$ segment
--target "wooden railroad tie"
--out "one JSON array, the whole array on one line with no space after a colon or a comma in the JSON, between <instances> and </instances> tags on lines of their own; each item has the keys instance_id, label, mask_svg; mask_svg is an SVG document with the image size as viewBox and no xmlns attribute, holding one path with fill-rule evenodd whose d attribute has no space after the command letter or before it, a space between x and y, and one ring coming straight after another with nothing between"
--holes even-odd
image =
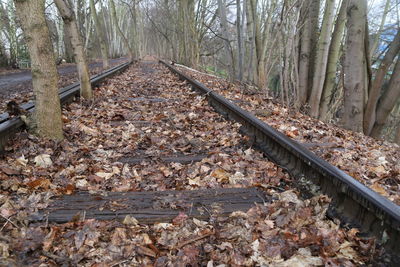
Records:
<instances>
[{"instance_id":1,"label":"wooden railroad tie","mask_svg":"<svg viewBox=\"0 0 400 267\"><path fill-rule=\"evenodd\" d=\"M144 156L126 157L122 157L118 159L118 162L132 164L139 164L144 161L158 160L165 163L172 163L172 162L184 164L190 164L194 162L198 162L202 160L207 157L207 154L199 154L197 155L178 155L162 156L158 157Z\"/></svg>"},{"instance_id":2,"label":"wooden railroad tie","mask_svg":"<svg viewBox=\"0 0 400 267\"><path fill-rule=\"evenodd\" d=\"M235 211L246 211L252 207L256 202L262 204L268 201L263 193L255 188L220 188L218 189L210 189L175 191L137 192L104 192L104 194L90 194L87 192L79 192L73 195L67 195L56 197L46 210L39 210L39 213L31 217L31 221L38 221L47 220L50 222L63 223L78 219L119 220L124 220L127 214L137 219L139 223L169 222L183 211L188 217L194 217L200 219L206 219L212 216L226 216Z\"/></svg>"}]
</instances>

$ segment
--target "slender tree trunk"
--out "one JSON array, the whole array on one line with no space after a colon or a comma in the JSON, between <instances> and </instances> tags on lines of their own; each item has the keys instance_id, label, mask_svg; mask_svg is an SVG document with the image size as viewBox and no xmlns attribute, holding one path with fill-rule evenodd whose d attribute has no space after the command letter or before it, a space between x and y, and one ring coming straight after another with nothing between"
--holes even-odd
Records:
<instances>
[{"instance_id":1,"label":"slender tree trunk","mask_svg":"<svg viewBox=\"0 0 400 267\"><path fill-rule=\"evenodd\" d=\"M325 10L322 24L321 29L320 37L317 46L317 53L314 70L315 70L314 75L312 89L310 99L310 107L311 105L310 115L314 117L318 117L320 102L321 97L326 74L326 69L331 35L334 16L335 0L326 0Z\"/></svg>"},{"instance_id":2,"label":"slender tree trunk","mask_svg":"<svg viewBox=\"0 0 400 267\"><path fill-rule=\"evenodd\" d=\"M244 56L243 51L243 36L241 18L241 2L240 0L236 0L236 6L237 10L236 19L237 23L236 24L237 28L238 42L238 80L241 81L242 81L243 77L243 60Z\"/></svg>"},{"instance_id":3,"label":"slender tree trunk","mask_svg":"<svg viewBox=\"0 0 400 267\"><path fill-rule=\"evenodd\" d=\"M103 61L103 69L105 69L109 68L108 50L106 45L106 41L102 32L101 26L97 13L95 6L94 0L89 0L89 2L91 13L94 23L95 26L97 39L100 44L100 48Z\"/></svg>"},{"instance_id":4,"label":"slender tree trunk","mask_svg":"<svg viewBox=\"0 0 400 267\"><path fill-rule=\"evenodd\" d=\"M220 20L221 34L223 40L225 53L224 62L227 65L228 69L229 77L232 81L234 78L234 69L231 50L230 47L230 43L228 33L228 25L226 15L226 4L225 0L218 0L218 7Z\"/></svg>"},{"instance_id":5,"label":"slender tree trunk","mask_svg":"<svg viewBox=\"0 0 400 267\"><path fill-rule=\"evenodd\" d=\"M309 2L310 9L309 12L310 26L311 24L310 40L311 46L309 60L308 84L307 100L310 97L312 88L313 81L315 70L315 65L317 50L317 45L319 38L320 33L319 26L320 22L319 21L320 10L321 0L305 0Z\"/></svg>"},{"instance_id":6,"label":"slender tree trunk","mask_svg":"<svg viewBox=\"0 0 400 267\"><path fill-rule=\"evenodd\" d=\"M363 116L365 85L365 48L364 39L365 31L366 13L367 5L366 0L350 0L347 12L348 17L347 22L347 28L346 51L344 63L344 122L346 128L355 131L362 132L363 128Z\"/></svg>"},{"instance_id":7,"label":"slender tree trunk","mask_svg":"<svg viewBox=\"0 0 400 267\"><path fill-rule=\"evenodd\" d=\"M394 107L400 96L400 58L398 57L392 74L390 79L388 88L382 96L376 111L376 120L374 125L371 131L371 136L377 138L379 137L384 126L390 113Z\"/></svg>"},{"instance_id":8,"label":"slender tree trunk","mask_svg":"<svg viewBox=\"0 0 400 267\"><path fill-rule=\"evenodd\" d=\"M300 42L299 65L299 85L298 101L300 106L304 105L307 101L308 91L309 83L308 85L309 77L309 66L310 62L311 42L311 21L309 17L309 2L303 2L303 6L302 6L300 11L301 21L300 28L301 26L300 35Z\"/></svg>"},{"instance_id":9,"label":"slender tree trunk","mask_svg":"<svg viewBox=\"0 0 400 267\"><path fill-rule=\"evenodd\" d=\"M59 11L64 22L64 26L68 34L68 37L73 47L74 51L74 57L77 64L78 73L80 81L80 88L81 96L86 99L91 99L93 95L90 80L90 76L85 54L84 51L80 34L76 21L75 16L72 11L69 5L68 0L55 0L55 3Z\"/></svg>"},{"instance_id":10,"label":"slender tree trunk","mask_svg":"<svg viewBox=\"0 0 400 267\"><path fill-rule=\"evenodd\" d=\"M326 72L326 76L322 95L320 105L319 118L325 121L327 117L329 105L337 79L337 65L339 60L342 40L345 27L346 19L346 13L348 2L348 0L343 0L336 20L335 27L332 38L329 50L327 67Z\"/></svg>"},{"instance_id":11,"label":"slender tree trunk","mask_svg":"<svg viewBox=\"0 0 400 267\"><path fill-rule=\"evenodd\" d=\"M129 56L132 61L134 58L134 54L132 50L131 46L127 38L121 29L118 22L116 11L115 4L113 0L109 0L110 3L112 16L114 20L115 26L116 27L119 34L123 41L123 42L128 50Z\"/></svg>"},{"instance_id":12,"label":"slender tree trunk","mask_svg":"<svg viewBox=\"0 0 400 267\"><path fill-rule=\"evenodd\" d=\"M248 68L248 79L252 82L256 82L257 80L257 70L256 63L257 65L256 50L255 38L254 15L252 9L251 0L243 0L245 1L245 5L247 22L247 28L249 47L249 51L248 55L249 59Z\"/></svg>"},{"instance_id":13,"label":"slender tree trunk","mask_svg":"<svg viewBox=\"0 0 400 267\"><path fill-rule=\"evenodd\" d=\"M29 51L32 63L31 64L32 80L35 98L35 112L34 116L37 126L37 132L39 136L60 140L63 139L60 102L58 92L58 77L53 50L51 44L48 27L47 27L44 13L45 9L45 0L28 0L22 1L18 0L14 0L17 15L19 18L24 35Z\"/></svg>"},{"instance_id":14,"label":"slender tree trunk","mask_svg":"<svg viewBox=\"0 0 400 267\"><path fill-rule=\"evenodd\" d=\"M368 135L370 134L376 117L376 108L379 98L381 94L383 84L389 68L392 65L393 61L400 51L400 29L398 31L383 59L376 74L369 91L369 96L367 104L365 111L364 120L364 133Z\"/></svg>"}]
</instances>

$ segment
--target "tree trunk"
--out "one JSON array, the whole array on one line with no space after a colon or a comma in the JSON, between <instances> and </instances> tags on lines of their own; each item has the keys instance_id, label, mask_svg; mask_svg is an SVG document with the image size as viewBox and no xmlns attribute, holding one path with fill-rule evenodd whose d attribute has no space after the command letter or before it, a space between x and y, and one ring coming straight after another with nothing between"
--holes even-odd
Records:
<instances>
[{"instance_id":1,"label":"tree trunk","mask_svg":"<svg viewBox=\"0 0 400 267\"><path fill-rule=\"evenodd\" d=\"M309 77L309 69L311 46L311 26L309 15L309 3L304 1L300 11L301 21L300 28L301 26L300 35L300 41L299 64L299 83L298 104L301 106L305 104L307 100L309 83L308 85Z\"/></svg>"},{"instance_id":2,"label":"tree trunk","mask_svg":"<svg viewBox=\"0 0 400 267\"><path fill-rule=\"evenodd\" d=\"M396 133L395 137L394 142L400 145L400 123L397 127Z\"/></svg>"},{"instance_id":3,"label":"tree trunk","mask_svg":"<svg viewBox=\"0 0 400 267\"><path fill-rule=\"evenodd\" d=\"M64 52L63 58L69 63L73 63L74 59L74 55L73 48L71 42L71 41L68 35L69 35L67 30L65 26L64 25L63 32Z\"/></svg>"},{"instance_id":4,"label":"tree trunk","mask_svg":"<svg viewBox=\"0 0 400 267\"><path fill-rule=\"evenodd\" d=\"M368 135L370 134L375 121L376 113L376 108L379 98L381 94L383 84L389 68L392 65L393 61L400 51L400 29L398 31L383 59L376 74L369 91L369 96L367 104L365 111L364 120L364 133Z\"/></svg>"},{"instance_id":5,"label":"tree trunk","mask_svg":"<svg viewBox=\"0 0 400 267\"><path fill-rule=\"evenodd\" d=\"M348 0L343 0L336 20L335 27L332 38L329 50L327 67L326 72L326 76L324 84L323 93L321 98L319 116L320 120L327 120L327 117L329 105L337 79L337 67L340 55L341 46L346 20L346 13L348 2Z\"/></svg>"},{"instance_id":6,"label":"tree trunk","mask_svg":"<svg viewBox=\"0 0 400 267\"><path fill-rule=\"evenodd\" d=\"M243 77L243 60L244 56L243 51L243 36L241 18L241 2L240 0L236 0L236 4L237 12L236 21L238 40L238 80L241 81L242 81Z\"/></svg>"},{"instance_id":7,"label":"tree trunk","mask_svg":"<svg viewBox=\"0 0 400 267\"><path fill-rule=\"evenodd\" d=\"M78 73L80 81L80 92L82 97L86 99L91 99L93 95L90 80L90 76L85 54L84 51L80 34L76 21L75 16L72 11L69 5L68 0L55 0L55 3L59 11L64 22L64 26L68 34L68 38L73 46L74 52L74 57L77 64Z\"/></svg>"},{"instance_id":8,"label":"tree trunk","mask_svg":"<svg viewBox=\"0 0 400 267\"><path fill-rule=\"evenodd\" d=\"M128 52L130 60L132 60L134 59L134 55L130 44L127 38L120 27L118 21L116 11L115 4L113 0L110 0L111 12L112 16L114 20L115 26L116 27L119 34L122 39L124 44L128 50Z\"/></svg>"},{"instance_id":9,"label":"tree trunk","mask_svg":"<svg viewBox=\"0 0 400 267\"><path fill-rule=\"evenodd\" d=\"M257 61L256 56L255 33L254 20L251 2L251 0L244 0L245 5L244 6L246 11L247 25L246 24L249 46L248 59L248 77L249 81L254 82L258 81L257 80L257 66L256 68Z\"/></svg>"},{"instance_id":10,"label":"tree trunk","mask_svg":"<svg viewBox=\"0 0 400 267\"><path fill-rule=\"evenodd\" d=\"M228 25L226 15L226 4L225 0L218 0L218 8L219 12L220 22L221 35L223 39L225 53L224 62L227 65L228 69L229 77L232 81L234 78L234 70L231 50L230 47L230 43L228 35Z\"/></svg>"},{"instance_id":11,"label":"tree trunk","mask_svg":"<svg viewBox=\"0 0 400 267\"><path fill-rule=\"evenodd\" d=\"M308 82L308 86L307 99L309 98L311 94L312 86L315 70L315 66L317 46L320 31L319 30L319 20L321 0L305 0L311 3L308 5L310 6L309 15L311 27L310 38L311 47L310 52L309 63Z\"/></svg>"},{"instance_id":12,"label":"tree trunk","mask_svg":"<svg viewBox=\"0 0 400 267\"><path fill-rule=\"evenodd\" d=\"M379 137L387 119L390 113L394 107L400 96L400 58L398 57L392 74L390 79L388 88L382 96L376 111L376 120L374 125L371 131L371 136L377 138Z\"/></svg>"},{"instance_id":13,"label":"tree trunk","mask_svg":"<svg viewBox=\"0 0 400 267\"><path fill-rule=\"evenodd\" d=\"M326 0L326 2L323 20L321 28L320 38L319 38L317 46L317 53L315 62L313 82L312 87L310 99L310 107L311 105L310 115L314 117L318 117L320 102L321 97L326 74L326 69L331 35L334 16L335 0Z\"/></svg>"},{"instance_id":14,"label":"tree trunk","mask_svg":"<svg viewBox=\"0 0 400 267\"><path fill-rule=\"evenodd\" d=\"M365 60L364 37L365 33L366 11L367 7L366 0L350 0L347 12L348 17L347 22L347 28L346 51L344 63L344 124L347 129L355 131L362 132L363 128L363 115L365 84Z\"/></svg>"},{"instance_id":15,"label":"tree trunk","mask_svg":"<svg viewBox=\"0 0 400 267\"><path fill-rule=\"evenodd\" d=\"M44 13L45 9L45 0L26 0L24 1L14 0L17 15L20 21L21 27L23 31L31 59L31 64L32 80L35 98L35 112L34 116L37 126L37 132L39 136L60 140L63 139L60 102L58 92L58 76L55 62L54 53L52 49L48 28L47 27Z\"/></svg>"},{"instance_id":16,"label":"tree trunk","mask_svg":"<svg viewBox=\"0 0 400 267\"><path fill-rule=\"evenodd\" d=\"M95 6L94 0L89 0L89 2L91 13L94 23L95 26L97 39L100 44L100 48L103 61L103 69L108 69L109 67L109 62L106 41L102 32L101 26L97 13Z\"/></svg>"}]
</instances>

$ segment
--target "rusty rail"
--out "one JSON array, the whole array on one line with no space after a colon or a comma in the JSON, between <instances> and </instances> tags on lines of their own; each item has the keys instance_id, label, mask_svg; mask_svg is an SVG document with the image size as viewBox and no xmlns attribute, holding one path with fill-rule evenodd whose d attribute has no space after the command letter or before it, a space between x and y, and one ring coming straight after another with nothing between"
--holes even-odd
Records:
<instances>
[{"instance_id":1,"label":"rusty rail","mask_svg":"<svg viewBox=\"0 0 400 267\"><path fill-rule=\"evenodd\" d=\"M159 61L182 79L186 81L197 91L206 96L210 105L219 113L229 119L239 122L242 126L243 133L251 137L256 147L260 150L270 159L289 172L296 180L297 185L308 194L315 194L315 191L329 195L332 199L330 214L340 218L342 222L348 223L359 228L364 232L372 234L388 248L395 252L400 252L400 247L398 243L400 239L400 207L362 184L336 167L320 158L300 144L284 135L246 111L236 105L199 82L191 78L164 61Z\"/></svg>"},{"instance_id":2,"label":"rusty rail","mask_svg":"<svg viewBox=\"0 0 400 267\"><path fill-rule=\"evenodd\" d=\"M0 151L4 150L4 147L7 142L13 135L24 127L24 122L18 117L10 118L9 113L0 114ZM64 104L70 101L75 97L78 97L80 93L80 82L76 82L63 88L59 89L59 93L61 104ZM127 62L111 68L99 74L93 75L90 81L93 86L97 85L106 78L127 68L132 62ZM30 112L33 112L35 107L34 102L29 102L21 105L21 108Z\"/></svg>"}]
</instances>

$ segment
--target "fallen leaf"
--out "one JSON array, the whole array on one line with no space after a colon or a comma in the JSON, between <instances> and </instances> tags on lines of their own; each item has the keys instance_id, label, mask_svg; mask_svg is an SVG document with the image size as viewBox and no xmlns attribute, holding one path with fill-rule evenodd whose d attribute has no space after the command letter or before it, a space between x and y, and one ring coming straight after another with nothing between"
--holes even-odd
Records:
<instances>
[{"instance_id":1,"label":"fallen leaf","mask_svg":"<svg viewBox=\"0 0 400 267\"><path fill-rule=\"evenodd\" d=\"M377 183L374 184L369 187L376 192L386 197L390 196L389 195L385 189L380 185Z\"/></svg>"},{"instance_id":2,"label":"fallen leaf","mask_svg":"<svg viewBox=\"0 0 400 267\"><path fill-rule=\"evenodd\" d=\"M133 226L137 226L139 223L137 219L129 215L125 215L127 216L125 217L122 223L126 225Z\"/></svg>"},{"instance_id":3,"label":"fallen leaf","mask_svg":"<svg viewBox=\"0 0 400 267\"><path fill-rule=\"evenodd\" d=\"M27 183L27 186L31 188L31 189L35 189L40 188L47 189L49 188L51 184L50 180L49 180L45 178L40 178L42 179L37 179Z\"/></svg>"},{"instance_id":4,"label":"fallen leaf","mask_svg":"<svg viewBox=\"0 0 400 267\"><path fill-rule=\"evenodd\" d=\"M16 159L16 162L25 167L27 165L28 161L27 158L26 160L23 154L22 156Z\"/></svg>"},{"instance_id":5,"label":"fallen leaf","mask_svg":"<svg viewBox=\"0 0 400 267\"><path fill-rule=\"evenodd\" d=\"M138 246L137 247L137 252L138 254L147 256L155 258L157 255L154 251L146 247L140 245Z\"/></svg>"},{"instance_id":6,"label":"fallen leaf","mask_svg":"<svg viewBox=\"0 0 400 267\"><path fill-rule=\"evenodd\" d=\"M53 163L50 157L50 155L46 154L42 154L40 155L39 155L34 158L34 163L35 161L36 166L40 167L45 168L51 167Z\"/></svg>"}]
</instances>

